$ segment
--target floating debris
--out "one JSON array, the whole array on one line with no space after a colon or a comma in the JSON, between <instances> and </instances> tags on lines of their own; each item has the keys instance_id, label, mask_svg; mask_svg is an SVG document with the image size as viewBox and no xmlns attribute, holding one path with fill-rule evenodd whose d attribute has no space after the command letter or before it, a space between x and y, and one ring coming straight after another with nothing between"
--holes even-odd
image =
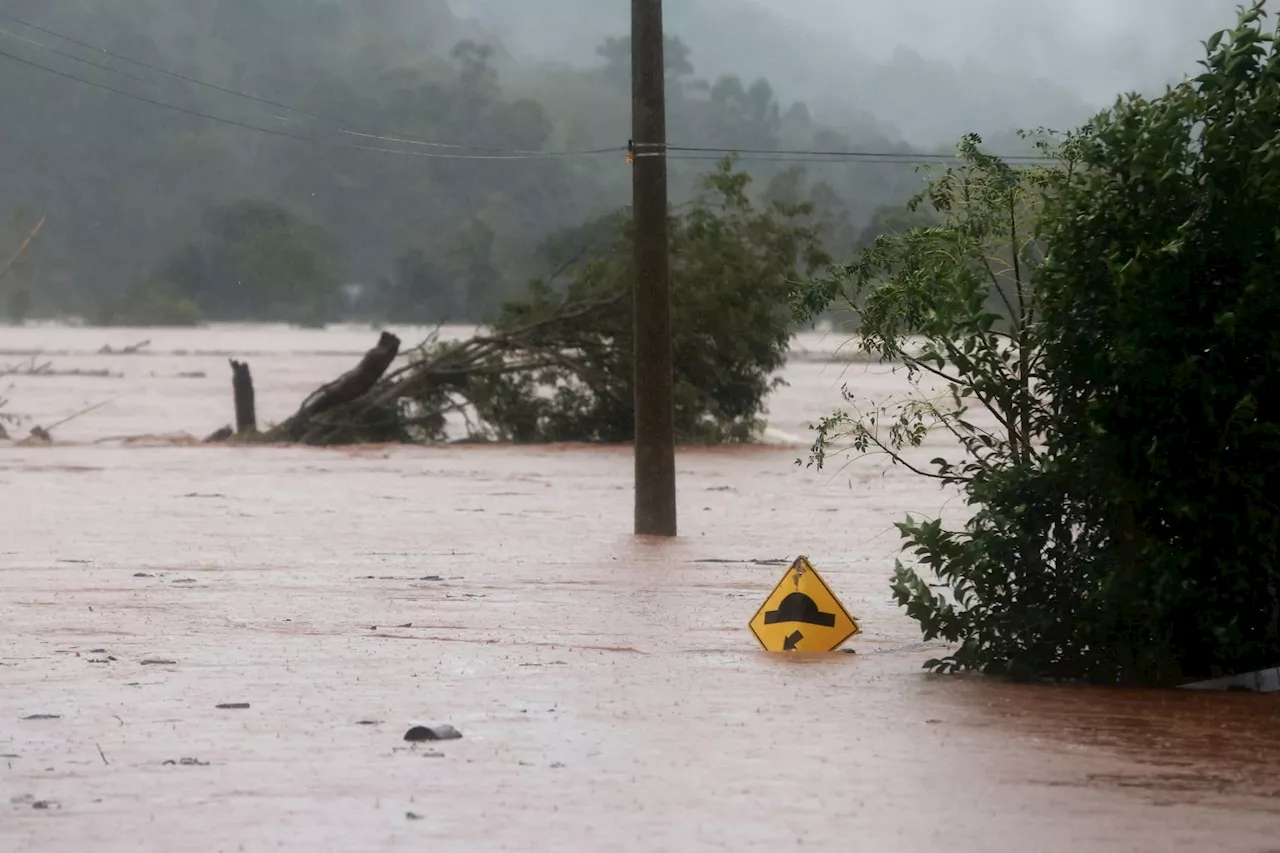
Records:
<instances>
[{"instance_id":1,"label":"floating debris","mask_svg":"<svg viewBox=\"0 0 1280 853\"><path fill-rule=\"evenodd\" d=\"M415 726L408 730L404 737L404 741L416 742L461 739L463 734L451 725L445 724L431 727L423 726Z\"/></svg>"}]
</instances>

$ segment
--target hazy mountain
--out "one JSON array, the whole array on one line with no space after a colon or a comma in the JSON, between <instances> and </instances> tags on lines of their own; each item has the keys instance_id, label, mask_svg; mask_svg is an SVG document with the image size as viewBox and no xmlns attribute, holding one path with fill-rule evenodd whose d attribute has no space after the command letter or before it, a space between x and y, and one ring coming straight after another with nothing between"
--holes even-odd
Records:
<instances>
[{"instance_id":1,"label":"hazy mountain","mask_svg":"<svg viewBox=\"0 0 1280 853\"><path fill-rule=\"evenodd\" d=\"M862 109L898 130L911 142L927 145L947 143L970 129L991 134L1005 129L1075 124L1126 90L1153 91L1194 69L1201 38L1231 21L1235 0L1128 0L1120 4L1094 0L1071 0L1050 4L987 0L979 4L932 0L907 3L873 0L667 0L667 29L691 45L697 73L710 79L726 73L766 77L783 97L808 101L818 117L839 123L841 114ZM629 4L622 0L450 0L455 11L480 23L519 56L583 65L595 62L594 46L607 36L623 34L629 29Z\"/></svg>"}]
</instances>

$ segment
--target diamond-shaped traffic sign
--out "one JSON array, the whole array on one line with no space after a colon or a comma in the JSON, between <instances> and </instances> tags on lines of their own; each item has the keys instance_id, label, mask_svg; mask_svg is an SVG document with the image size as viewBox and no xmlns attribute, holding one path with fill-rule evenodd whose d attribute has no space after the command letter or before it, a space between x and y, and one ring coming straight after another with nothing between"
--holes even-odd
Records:
<instances>
[{"instance_id":1,"label":"diamond-shaped traffic sign","mask_svg":"<svg viewBox=\"0 0 1280 853\"><path fill-rule=\"evenodd\" d=\"M805 556L796 559L748 625L766 651L830 652L834 650L851 637L860 632L859 624L845 609Z\"/></svg>"}]
</instances>

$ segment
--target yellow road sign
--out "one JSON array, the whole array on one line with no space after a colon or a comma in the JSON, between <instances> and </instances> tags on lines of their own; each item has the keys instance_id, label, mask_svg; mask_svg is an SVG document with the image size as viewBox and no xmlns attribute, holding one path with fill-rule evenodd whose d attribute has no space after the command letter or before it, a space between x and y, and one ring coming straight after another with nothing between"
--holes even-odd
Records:
<instances>
[{"instance_id":1,"label":"yellow road sign","mask_svg":"<svg viewBox=\"0 0 1280 853\"><path fill-rule=\"evenodd\" d=\"M861 630L858 624L848 613L805 556L797 558L750 622L749 627L766 651L830 652Z\"/></svg>"}]
</instances>

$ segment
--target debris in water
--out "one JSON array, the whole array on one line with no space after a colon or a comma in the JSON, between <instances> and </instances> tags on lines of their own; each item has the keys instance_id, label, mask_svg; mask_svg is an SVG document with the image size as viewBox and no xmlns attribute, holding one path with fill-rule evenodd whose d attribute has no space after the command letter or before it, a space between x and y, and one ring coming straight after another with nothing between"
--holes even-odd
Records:
<instances>
[{"instance_id":1,"label":"debris in water","mask_svg":"<svg viewBox=\"0 0 1280 853\"><path fill-rule=\"evenodd\" d=\"M144 572L138 572L133 574L133 577L138 578L153 578L155 575Z\"/></svg>"},{"instance_id":2,"label":"debris in water","mask_svg":"<svg viewBox=\"0 0 1280 853\"><path fill-rule=\"evenodd\" d=\"M361 720L356 723L358 725L367 726L380 725L382 721L372 720Z\"/></svg>"},{"instance_id":3,"label":"debris in water","mask_svg":"<svg viewBox=\"0 0 1280 853\"><path fill-rule=\"evenodd\" d=\"M142 660L141 665L145 666L150 665L176 665L177 662L172 660L153 659Z\"/></svg>"},{"instance_id":4,"label":"debris in water","mask_svg":"<svg viewBox=\"0 0 1280 853\"><path fill-rule=\"evenodd\" d=\"M176 761L171 759L163 761L162 766L209 766L209 762L200 760L195 758L184 757Z\"/></svg>"},{"instance_id":5,"label":"debris in water","mask_svg":"<svg viewBox=\"0 0 1280 853\"><path fill-rule=\"evenodd\" d=\"M247 709L251 708L250 703L223 703L216 706L217 709L235 710Z\"/></svg>"},{"instance_id":6,"label":"debris in water","mask_svg":"<svg viewBox=\"0 0 1280 853\"><path fill-rule=\"evenodd\" d=\"M424 817L413 812L406 812L406 818L409 820L413 820L415 821L424 819L422 818Z\"/></svg>"},{"instance_id":7,"label":"debris in water","mask_svg":"<svg viewBox=\"0 0 1280 853\"><path fill-rule=\"evenodd\" d=\"M404 737L405 741L415 742L458 739L462 738L462 733L449 724L431 727L421 726L415 726L408 730Z\"/></svg>"},{"instance_id":8,"label":"debris in water","mask_svg":"<svg viewBox=\"0 0 1280 853\"><path fill-rule=\"evenodd\" d=\"M22 718L25 720L47 720L60 719L62 715L50 714L35 714Z\"/></svg>"}]
</instances>

